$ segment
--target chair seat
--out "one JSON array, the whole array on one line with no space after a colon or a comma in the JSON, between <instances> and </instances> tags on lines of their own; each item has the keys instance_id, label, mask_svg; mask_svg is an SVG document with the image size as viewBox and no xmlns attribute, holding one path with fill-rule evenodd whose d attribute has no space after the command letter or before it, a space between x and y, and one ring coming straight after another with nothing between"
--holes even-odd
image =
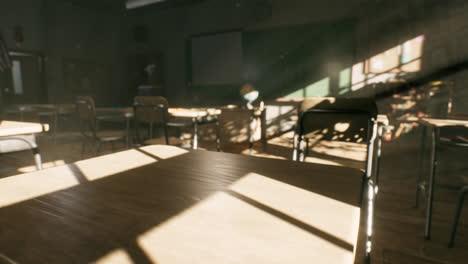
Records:
<instances>
[{"instance_id":1,"label":"chair seat","mask_svg":"<svg viewBox=\"0 0 468 264\"><path fill-rule=\"evenodd\" d=\"M124 131L118 130L107 130L109 131L107 131L105 130L96 132L96 133L97 138L101 141L115 141L124 139L127 135L128 134Z\"/></svg>"},{"instance_id":2,"label":"chair seat","mask_svg":"<svg viewBox=\"0 0 468 264\"><path fill-rule=\"evenodd\" d=\"M154 138L147 140L143 142L146 145L164 145L166 144L165 139L164 137L160 137L158 138ZM172 145L181 145L183 142L180 138L174 137L169 137L169 144Z\"/></svg>"},{"instance_id":3,"label":"chair seat","mask_svg":"<svg viewBox=\"0 0 468 264\"><path fill-rule=\"evenodd\" d=\"M351 142L333 141L323 140L314 144L311 142L308 156L305 161L315 162L322 163L317 161L321 160L329 161L335 163L337 165L342 165L351 167L359 169L364 169L366 159L367 155L367 148L366 144L360 143ZM331 164L330 162L325 164Z\"/></svg>"}]
</instances>

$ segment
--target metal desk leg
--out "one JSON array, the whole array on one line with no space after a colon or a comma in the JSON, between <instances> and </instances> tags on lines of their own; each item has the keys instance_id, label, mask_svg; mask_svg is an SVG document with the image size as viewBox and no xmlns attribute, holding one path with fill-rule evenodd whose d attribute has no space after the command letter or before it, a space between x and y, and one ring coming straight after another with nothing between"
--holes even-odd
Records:
<instances>
[{"instance_id":1,"label":"metal desk leg","mask_svg":"<svg viewBox=\"0 0 468 264\"><path fill-rule=\"evenodd\" d=\"M41 157L39 148L36 143L25 138L17 137L3 137L5 138L0 138L0 140L4 140L6 141L11 140L15 140L24 142L29 145L29 146L32 151L35 163L37 170L41 170L43 169L42 164L42 159Z\"/></svg>"},{"instance_id":2,"label":"metal desk leg","mask_svg":"<svg viewBox=\"0 0 468 264\"><path fill-rule=\"evenodd\" d=\"M193 133L193 138L192 147L193 149L197 149L198 147L198 123L195 117L192 121L193 123L194 132Z\"/></svg>"},{"instance_id":3,"label":"metal desk leg","mask_svg":"<svg viewBox=\"0 0 468 264\"><path fill-rule=\"evenodd\" d=\"M428 193L426 213L425 235L425 239L429 240L431 236L432 213L433 207L434 187L435 179L437 164L437 152L439 137L439 128L435 127L432 127L431 140L432 138L431 153L431 160L430 162L431 168L429 176L428 189Z\"/></svg>"},{"instance_id":4,"label":"metal desk leg","mask_svg":"<svg viewBox=\"0 0 468 264\"><path fill-rule=\"evenodd\" d=\"M42 160L39 149L36 145L36 147L32 149L33 154L35 163L36 165L37 170L41 170L43 169L42 164Z\"/></svg>"},{"instance_id":5,"label":"metal desk leg","mask_svg":"<svg viewBox=\"0 0 468 264\"><path fill-rule=\"evenodd\" d=\"M419 206L420 190L425 187L424 186L422 180L425 173L425 168L424 164L425 159L427 135L427 128L426 126L422 126L421 145L419 156L419 163L418 168L419 166L419 172L416 185L416 193L415 204L415 208L418 208Z\"/></svg>"}]
</instances>

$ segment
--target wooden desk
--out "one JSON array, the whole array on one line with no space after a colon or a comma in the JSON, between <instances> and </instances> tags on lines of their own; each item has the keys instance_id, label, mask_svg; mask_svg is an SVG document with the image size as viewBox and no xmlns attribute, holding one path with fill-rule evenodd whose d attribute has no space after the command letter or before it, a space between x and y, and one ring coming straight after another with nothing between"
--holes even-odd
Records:
<instances>
[{"instance_id":1,"label":"wooden desk","mask_svg":"<svg viewBox=\"0 0 468 264\"><path fill-rule=\"evenodd\" d=\"M221 110L213 108L169 108L168 111L170 115L175 117L190 118L204 117L217 115L221 114ZM129 107L116 108L108 107L103 108L96 108L96 113L99 115L122 115L126 117L133 117L134 113L133 108Z\"/></svg>"},{"instance_id":2,"label":"wooden desk","mask_svg":"<svg viewBox=\"0 0 468 264\"><path fill-rule=\"evenodd\" d=\"M357 243L361 216L360 206L364 174L358 170L342 167L302 163L204 151L190 151L170 146L152 146L133 149L42 171L0 179L0 254L18 263L161 263L165 264L184 263L312 263L352 263L363 254L361 245Z\"/></svg>"},{"instance_id":3,"label":"wooden desk","mask_svg":"<svg viewBox=\"0 0 468 264\"><path fill-rule=\"evenodd\" d=\"M35 134L45 132L49 130L49 125L47 124L34 123L24 122L10 121L2 120L4 121L0 121L0 137L4 137L21 135L30 134Z\"/></svg>"},{"instance_id":4,"label":"wooden desk","mask_svg":"<svg viewBox=\"0 0 468 264\"><path fill-rule=\"evenodd\" d=\"M29 145L33 152L33 156L38 170L42 170L42 160L40 154L39 148L35 142L27 138L23 137L16 137L21 135L36 134L48 131L50 126L46 124L24 122L10 121L0 120L0 140L16 140L24 142Z\"/></svg>"},{"instance_id":5,"label":"wooden desk","mask_svg":"<svg viewBox=\"0 0 468 264\"><path fill-rule=\"evenodd\" d=\"M67 115L71 114L75 112L75 104L19 104L11 106L4 111L8 114L20 114L20 120L23 121L24 119L24 113L36 113L40 116L44 116L49 117L53 128L53 132L54 138L56 137L59 125L59 115Z\"/></svg>"},{"instance_id":6,"label":"wooden desk","mask_svg":"<svg viewBox=\"0 0 468 264\"><path fill-rule=\"evenodd\" d=\"M198 127L200 124L213 123L217 122L216 117L221 114L221 110L214 108L169 108L168 113L173 117L190 119L194 130L192 148L197 150L198 146ZM127 132L129 133L130 124L129 120L134 117L134 112L133 108L127 107L128 108L96 108L97 115L106 116L110 116L119 115L124 116L127 120ZM217 146L219 150L219 139L217 139Z\"/></svg>"},{"instance_id":7,"label":"wooden desk","mask_svg":"<svg viewBox=\"0 0 468 264\"><path fill-rule=\"evenodd\" d=\"M169 108L168 111L170 115L176 117L195 118L199 117L216 116L221 114L221 110L220 109L212 108Z\"/></svg>"},{"instance_id":8,"label":"wooden desk","mask_svg":"<svg viewBox=\"0 0 468 264\"><path fill-rule=\"evenodd\" d=\"M440 136L440 129L444 127L460 127L468 128L468 120L446 119L425 118L421 118L416 121L423 126L423 131L421 141L421 146L419 170L419 174L417 183L416 200L416 208L419 204L419 193L421 189L427 185L428 198L427 199L425 231L424 235L426 239L430 239L431 235L432 216L435 180L437 165L437 155ZM429 174L428 183L423 181L425 172L424 168L424 164L426 149L426 140L428 132L430 133L431 141L431 147L429 153L430 157Z\"/></svg>"}]
</instances>

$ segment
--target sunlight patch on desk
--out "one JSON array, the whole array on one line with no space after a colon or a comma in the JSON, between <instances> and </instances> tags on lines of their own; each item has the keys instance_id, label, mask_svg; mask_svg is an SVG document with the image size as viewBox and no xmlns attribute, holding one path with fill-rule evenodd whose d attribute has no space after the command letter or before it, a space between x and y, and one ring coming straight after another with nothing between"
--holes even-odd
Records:
<instances>
[{"instance_id":1,"label":"sunlight patch on desk","mask_svg":"<svg viewBox=\"0 0 468 264\"><path fill-rule=\"evenodd\" d=\"M76 162L75 164L76 166L87 180L92 181L100 179L117 174L157 162L157 160L143 153L133 149L98 157L86 160Z\"/></svg>"},{"instance_id":2,"label":"sunlight patch on desk","mask_svg":"<svg viewBox=\"0 0 468 264\"><path fill-rule=\"evenodd\" d=\"M167 159L179 156L185 154L189 152L188 150L173 146L165 145L149 145L151 146L147 146L139 148L139 149L144 151L160 159Z\"/></svg>"},{"instance_id":3,"label":"sunlight patch on desk","mask_svg":"<svg viewBox=\"0 0 468 264\"><path fill-rule=\"evenodd\" d=\"M95 264L134 264L134 263L124 249L118 249L113 251L112 251L107 254L99 259L93 262Z\"/></svg>"},{"instance_id":4,"label":"sunlight patch on desk","mask_svg":"<svg viewBox=\"0 0 468 264\"><path fill-rule=\"evenodd\" d=\"M4 207L28 200L79 185L79 180L76 176L74 171L67 166L63 166L25 174L23 174L0 179L0 207Z\"/></svg>"},{"instance_id":5,"label":"sunlight patch on desk","mask_svg":"<svg viewBox=\"0 0 468 264\"><path fill-rule=\"evenodd\" d=\"M343 226L359 225L359 209L337 201L255 174L248 174L231 187L232 190L252 197L269 206L275 206L274 210L281 210L280 214L287 214L297 218L299 222L311 223L310 229L316 230L320 233L330 233L335 236L341 237L351 245L351 249L338 244L299 226L293 221L288 221L260 207L250 204L227 192L218 192L201 202L137 237L138 244L152 262L162 264L173 263L304 263L315 259L321 263L352 263L354 257L353 246L356 242L357 231L347 232ZM342 215L334 215L335 210L345 211L346 219Z\"/></svg>"},{"instance_id":6,"label":"sunlight patch on desk","mask_svg":"<svg viewBox=\"0 0 468 264\"><path fill-rule=\"evenodd\" d=\"M231 190L262 204L272 208L289 216L325 232L350 244L355 245L357 238L357 228L349 228L355 225L359 226L360 212L360 208L348 204L329 197L325 196L297 187L254 173L250 173L231 186ZM346 221L343 221L343 216L347 216Z\"/></svg>"}]
</instances>

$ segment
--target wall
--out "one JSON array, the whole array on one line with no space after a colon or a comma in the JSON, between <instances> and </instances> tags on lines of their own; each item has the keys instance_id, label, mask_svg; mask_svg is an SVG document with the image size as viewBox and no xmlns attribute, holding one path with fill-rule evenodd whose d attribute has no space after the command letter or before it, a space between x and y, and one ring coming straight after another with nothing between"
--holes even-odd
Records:
<instances>
[{"instance_id":1,"label":"wall","mask_svg":"<svg viewBox=\"0 0 468 264\"><path fill-rule=\"evenodd\" d=\"M10 50L18 50L34 52L42 54L45 59L45 81L48 94L48 103L73 102L75 96L82 92L86 92L94 96L99 104L115 104L121 101L120 95L122 80L120 79L122 62L122 13L115 9L96 9L90 6L63 0L9 0L0 2L0 29ZM95 84L90 86L88 90L72 90L66 85L71 82L64 79L65 61L74 61L89 73L94 70L107 72L107 78L101 78L102 74L95 74L91 76L82 76L90 81L76 80L82 84L75 84L76 88L86 82ZM13 28L17 25L22 26L25 40L21 45L16 45L13 39Z\"/></svg>"},{"instance_id":2,"label":"wall","mask_svg":"<svg viewBox=\"0 0 468 264\"><path fill-rule=\"evenodd\" d=\"M349 30L343 31L353 34L344 39L352 41L351 47L344 48L316 47L320 58L314 58L312 53L303 67L309 67L315 63L320 72L325 68L325 73L314 76L302 71L301 67L297 67L296 75L305 74L308 83L312 85L328 77L335 79L335 84L339 89L330 88L332 96L371 96L389 87L385 82L381 85L371 85L353 91L349 89L341 90L339 76L343 70L351 70L353 66L417 36L424 35L424 45L420 71L405 76L405 78L414 78L464 59L468 54L466 47L468 43L468 22L464 17L468 10L466 1L454 0L448 1L426 0L388 1L377 0L329 1L293 0L289 1L271 0L270 8L264 1L223 1L207 0L200 3L174 8L157 8L158 5L133 11L128 14L128 25L145 24L150 27L150 39L147 44L139 45L129 42L129 53L144 49L158 49L164 53L166 88L169 92L168 97L172 103L188 104L192 99L187 83L187 59L186 41L192 35L234 29L242 29L246 32L256 32L280 30L296 25L332 25L342 21L352 21ZM462 106L468 93L468 89L462 89L467 78L465 74L454 76L458 103L456 107L460 107L460 111L464 111ZM293 91L289 88L283 88L270 96L280 96ZM333 38L324 38L325 42L340 42L340 35ZM343 51L338 56L335 51ZM209 93L217 94L215 89ZM223 92L220 86L219 93Z\"/></svg>"},{"instance_id":3,"label":"wall","mask_svg":"<svg viewBox=\"0 0 468 264\"><path fill-rule=\"evenodd\" d=\"M164 53L165 81L168 99L174 104L188 104L192 102L191 91L187 84L187 55L186 42L190 36L205 33L223 31L235 29L241 29L247 32L285 28L286 26L337 21L350 16L350 12L359 4L360 0L346 1L330 0L325 4L320 1L299 0L289 1L267 1L229 0L224 1L208 0L196 4L183 6L175 8L158 8L157 4L152 6L134 10L129 12L127 21L129 33L132 26L141 24L148 25L150 33L150 38L147 44L140 44L130 41L129 46L129 54L141 50L159 49ZM222 94L225 87L215 88L209 92L214 94L218 93Z\"/></svg>"},{"instance_id":4,"label":"wall","mask_svg":"<svg viewBox=\"0 0 468 264\"><path fill-rule=\"evenodd\" d=\"M365 7L366 12L362 13L356 32L356 54L355 63L362 61L415 37L423 35L424 39L423 53L421 57L421 70L408 78L416 78L468 59L468 52L466 48L468 44L468 21L466 17L468 10L468 2L455 0L449 1L421 0L411 0L407 1L380 1L379 3L369 4ZM468 112L468 106L465 102L468 96L468 90L465 86L468 79L468 73L464 71L445 79L454 82L454 112ZM367 87L353 93L357 96L367 96L376 94L381 89L386 89L386 84L379 87Z\"/></svg>"}]
</instances>

